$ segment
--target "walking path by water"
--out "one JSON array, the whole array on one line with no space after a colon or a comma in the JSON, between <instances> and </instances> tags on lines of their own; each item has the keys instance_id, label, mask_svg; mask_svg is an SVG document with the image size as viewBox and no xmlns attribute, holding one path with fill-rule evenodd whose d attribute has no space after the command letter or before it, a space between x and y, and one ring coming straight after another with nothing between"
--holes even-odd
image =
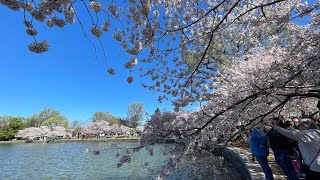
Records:
<instances>
[{"instance_id":1,"label":"walking path by water","mask_svg":"<svg viewBox=\"0 0 320 180\"><path fill-rule=\"evenodd\" d=\"M244 160L248 167L253 180L264 180L265 178L265 176L261 167L258 162L259 161L252 161L251 157L251 151L248 145L240 145L242 146L231 147L229 148L239 153L240 155ZM272 170L273 174L275 180L286 180L286 178L283 174L283 173L279 168L275 161L274 156L272 152L272 150L270 150L270 153L268 158L269 162L269 165Z\"/></svg>"}]
</instances>

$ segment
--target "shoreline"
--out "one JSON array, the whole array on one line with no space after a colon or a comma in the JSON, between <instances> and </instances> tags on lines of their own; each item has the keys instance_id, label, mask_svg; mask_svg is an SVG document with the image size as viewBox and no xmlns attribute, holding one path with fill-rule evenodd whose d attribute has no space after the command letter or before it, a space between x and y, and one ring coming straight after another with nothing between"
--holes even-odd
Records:
<instances>
[{"instance_id":1,"label":"shoreline","mask_svg":"<svg viewBox=\"0 0 320 180\"><path fill-rule=\"evenodd\" d=\"M20 144L45 143L61 143L78 142L114 142L112 141L119 142L138 142L139 140L139 138L114 138L98 139L90 138L88 139L65 139L47 140L33 140L29 142L27 141L29 140L25 140L7 141L0 141L0 144Z\"/></svg>"},{"instance_id":2,"label":"shoreline","mask_svg":"<svg viewBox=\"0 0 320 180\"><path fill-rule=\"evenodd\" d=\"M33 141L28 140L24 140L6 141L0 141L0 145L3 144L28 144L47 143L62 143L81 142L139 142L139 139L141 138L127 138L119 137L117 138L104 138L98 139L94 138L82 139L65 139L47 140L31 140ZM171 139L162 139L164 140L157 142L160 143L172 143L175 141Z\"/></svg>"}]
</instances>

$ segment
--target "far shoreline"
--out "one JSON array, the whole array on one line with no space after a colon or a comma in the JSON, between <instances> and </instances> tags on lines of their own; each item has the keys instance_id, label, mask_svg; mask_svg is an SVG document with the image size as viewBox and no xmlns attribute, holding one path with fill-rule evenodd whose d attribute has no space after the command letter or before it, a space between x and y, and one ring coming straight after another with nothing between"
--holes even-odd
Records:
<instances>
[{"instance_id":1,"label":"far shoreline","mask_svg":"<svg viewBox=\"0 0 320 180\"><path fill-rule=\"evenodd\" d=\"M78 142L138 142L139 140L139 138L107 138L101 139L89 138L87 139L65 139L47 140L33 140L28 142L28 140L24 140L6 141L0 141L0 144L29 144L46 143L61 143Z\"/></svg>"},{"instance_id":2,"label":"far shoreline","mask_svg":"<svg viewBox=\"0 0 320 180\"><path fill-rule=\"evenodd\" d=\"M6 141L0 141L0 145L3 144L36 144L43 143L41 144L48 143L61 143L80 142L139 142L140 138L126 138L121 137L117 138L101 138L99 139L95 138L81 139L83 138L76 139L70 138L72 139L65 139L47 140L31 140L33 141L28 140L24 140ZM160 143L172 143L175 141L172 139L162 139L164 140L157 142Z\"/></svg>"}]
</instances>

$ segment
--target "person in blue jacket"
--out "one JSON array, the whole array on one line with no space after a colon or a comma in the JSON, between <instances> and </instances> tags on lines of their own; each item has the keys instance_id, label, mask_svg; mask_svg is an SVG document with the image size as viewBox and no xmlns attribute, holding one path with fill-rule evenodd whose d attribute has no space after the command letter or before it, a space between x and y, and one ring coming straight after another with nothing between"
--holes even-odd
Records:
<instances>
[{"instance_id":1,"label":"person in blue jacket","mask_svg":"<svg viewBox=\"0 0 320 180\"><path fill-rule=\"evenodd\" d=\"M253 155L254 155L264 171L266 180L274 180L272 171L269 166L267 157L269 154L268 142L268 138L261 130L261 128L254 128L250 135L250 147Z\"/></svg>"}]
</instances>

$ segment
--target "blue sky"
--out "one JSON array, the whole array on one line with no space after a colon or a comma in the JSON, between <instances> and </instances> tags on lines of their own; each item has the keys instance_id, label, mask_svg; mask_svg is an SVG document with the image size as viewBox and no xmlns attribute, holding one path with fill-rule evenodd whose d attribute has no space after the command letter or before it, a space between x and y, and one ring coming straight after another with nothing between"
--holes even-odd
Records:
<instances>
[{"instance_id":1,"label":"blue sky","mask_svg":"<svg viewBox=\"0 0 320 180\"><path fill-rule=\"evenodd\" d=\"M49 52L41 54L34 54L28 50L27 45L33 42L33 39L25 33L25 28L23 24L23 12L18 13L0 5L1 38L0 50L0 115L9 115L27 117L39 112L43 109L49 107L57 110L67 117L69 121L77 120L84 121L91 117L94 112L103 111L119 117L125 117L128 106L133 102L142 102L145 106L145 110L149 113L153 113L156 108L172 110L171 102L157 103L157 95L142 87L138 78L130 85L125 81L129 73L123 67L119 68L115 76L110 76L106 71L106 62L98 42L96 41L98 59L96 58L93 47L83 34L80 26L77 22L73 25L62 29L55 28L51 29L43 25L36 26L39 33L38 40L46 39L50 46ZM102 38L107 55L108 64L117 67L122 66L130 58L123 53L119 55L121 49L110 36Z\"/></svg>"},{"instance_id":2,"label":"blue sky","mask_svg":"<svg viewBox=\"0 0 320 180\"><path fill-rule=\"evenodd\" d=\"M1 24L0 47L0 115L8 115L24 117L29 117L45 108L53 108L57 110L70 121L76 120L85 121L91 117L94 112L101 111L108 112L113 115L119 117L125 117L128 106L133 102L140 102L144 103L146 111L151 115L156 108L169 110L173 109L170 102L158 103L157 98L158 94L154 94L140 85L140 81L137 77L131 85L126 82L129 72L122 66L131 58L122 51L120 46L113 39L110 34L103 34L102 40L106 53L108 65L116 68L116 76L111 76L106 72L107 68L102 49L96 39L92 37L89 31L90 27L85 26L87 34L94 42L97 48L97 54L95 54L93 47L83 33L80 24L76 21L75 25L67 25L63 30L56 27L50 28L43 24L34 24L39 33L37 36L38 41L47 40L50 46L49 51L42 54L36 54L29 51L27 45L33 42L33 38L27 35L23 23L23 12L15 12L0 4L0 20ZM85 13L82 14L83 24L92 24L90 19ZM306 18L294 20L298 24L305 24L304 20L311 20Z\"/></svg>"}]
</instances>

